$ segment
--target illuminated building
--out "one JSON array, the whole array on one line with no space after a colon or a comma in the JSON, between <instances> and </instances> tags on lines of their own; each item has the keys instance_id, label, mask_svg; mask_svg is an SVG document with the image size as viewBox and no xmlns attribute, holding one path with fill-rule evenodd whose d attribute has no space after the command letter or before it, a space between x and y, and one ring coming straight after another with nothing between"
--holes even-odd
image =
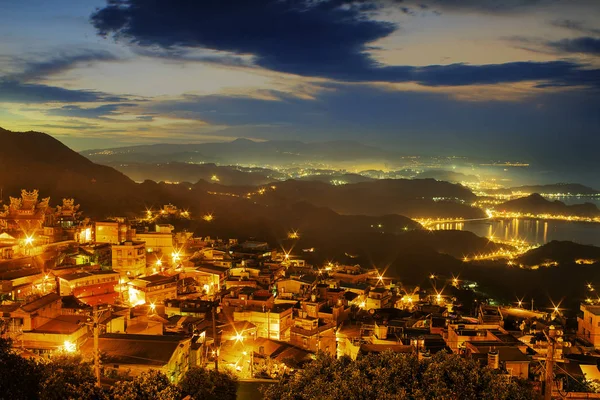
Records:
<instances>
[{"instance_id":1,"label":"illuminated building","mask_svg":"<svg viewBox=\"0 0 600 400\"><path fill-rule=\"evenodd\" d=\"M157 274L139 278L132 280L128 284L129 301L131 305L149 303L156 304L163 304L164 301L168 299L175 299L177 296L177 287L178 275L166 276Z\"/></svg>"},{"instance_id":2,"label":"illuminated building","mask_svg":"<svg viewBox=\"0 0 600 400\"><path fill-rule=\"evenodd\" d=\"M203 263L204 264L189 265L184 268L184 272L182 276L194 278L200 291L204 290L207 294L211 295L218 292L224 287L229 274L229 268L212 265Z\"/></svg>"},{"instance_id":3,"label":"illuminated building","mask_svg":"<svg viewBox=\"0 0 600 400\"><path fill-rule=\"evenodd\" d=\"M391 292L387 289L383 287L377 287L369 291L366 301L365 310L387 308L391 306L391 301L392 297Z\"/></svg>"},{"instance_id":4,"label":"illuminated building","mask_svg":"<svg viewBox=\"0 0 600 400\"><path fill-rule=\"evenodd\" d=\"M577 317L578 327L577 336L592 344L596 348L600 348L600 306L596 305L581 304L580 309L583 313L583 315Z\"/></svg>"},{"instance_id":5,"label":"illuminated building","mask_svg":"<svg viewBox=\"0 0 600 400\"><path fill-rule=\"evenodd\" d=\"M293 325L292 310L292 305L286 304L275 304L272 308L262 307L248 307L242 308L238 311L233 311L233 317L234 321L247 321L257 326L257 336L277 340L285 340L289 339L289 328Z\"/></svg>"},{"instance_id":6,"label":"illuminated building","mask_svg":"<svg viewBox=\"0 0 600 400\"><path fill-rule=\"evenodd\" d=\"M74 199L68 199L64 198L62 201L62 205L57 206L55 211L53 215L53 224L54 224L64 229L70 229L75 227L79 221L81 215L81 211L79 211L80 205L75 205Z\"/></svg>"},{"instance_id":7,"label":"illuminated building","mask_svg":"<svg viewBox=\"0 0 600 400\"><path fill-rule=\"evenodd\" d=\"M105 362L105 369L118 372L123 370L128 371L133 376L138 376L142 373L151 370L157 370L168 376L171 382L178 382L189 368L189 359L191 339L175 335L149 335L127 334L104 334L99 337L99 347L102 351ZM81 354L88 355L93 355L93 341L89 340L81 348Z\"/></svg>"},{"instance_id":8,"label":"illuminated building","mask_svg":"<svg viewBox=\"0 0 600 400\"><path fill-rule=\"evenodd\" d=\"M96 222L94 232L95 242L100 243L118 244L128 240L132 240L135 233L124 220L119 220L117 221L108 221Z\"/></svg>"},{"instance_id":9,"label":"illuminated building","mask_svg":"<svg viewBox=\"0 0 600 400\"><path fill-rule=\"evenodd\" d=\"M73 295L84 303L91 305L102 304L114 304L119 294L114 290L119 281L119 273L112 271L91 271L87 272L83 271L64 275L58 277L59 295L64 296Z\"/></svg>"},{"instance_id":10,"label":"illuminated building","mask_svg":"<svg viewBox=\"0 0 600 400\"><path fill-rule=\"evenodd\" d=\"M4 228L10 231L21 231L27 236L32 235L43 226L48 212L50 197L39 200L39 194L37 189L30 192L22 189L20 198L10 197L10 205L3 205L3 210L0 210L0 228Z\"/></svg>"},{"instance_id":11,"label":"illuminated building","mask_svg":"<svg viewBox=\"0 0 600 400\"><path fill-rule=\"evenodd\" d=\"M62 307L61 297L55 293L51 293L21 305L17 303L0 306L3 313L8 321L9 335L26 349L31 349L41 352L49 352L57 350L64 346L65 340L76 345L88 333L87 325L81 324L82 315L63 315L61 311Z\"/></svg>"},{"instance_id":12,"label":"illuminated building","mask_svg":"<svg viewBox=\"0 0 600 400\"><path fill-rule=\"evenodd\" d=\"M146 256L145 243L143 242L126 241L119 244L112 244L112 269L117 272L122 276L135 277L146 274Z\"/></svg>"},{"instance_id":13,"label":"illuminated building","mask_svg":"<svg viewBox=\"0 0 600 400\"><path fill-rule=\"evenodd\" d=\"M16 250L18 250L18 246L17 239L5 232L0 234L0 260L5 259L11 259L13 256Z\"/></svg>"},{"instance_id":14,"label":"illuminated building","mask_svg":"<svg viewBox=\"0 0 600 400\"><path fill-rule=\"evenodd\" d=\"M146 251L150 253L156 253L168 256L174 252L173 233L174 226L167 224L157 224L154 232L135 232L135 241L142 241L146 243Z\"/></svg>"},{"instance_id":15,"label":"illuminated building","mask_svg":"<svg viewBox=\"0 0 600 400\"><path fill-rule=\"evenodd\" d=\"M466 342L478 342L500 341L498 335L506 335L509 333L497 324L449 324L446 342L450 348L454 353L458 353L460 349L464 348Z\"/></svg>"},{"instance_id":16,"label":"illuminated building","mask_svg":"<svg viewBox=\"0 0 600 400\"><path fill-rule=\"evenodd\" d=\"M321 322L316 318L307 317L305 318L298 318L294 320L294 325L290 330L290 343L296 346L312 352L322 351L335 357L336 351L336 346L335 323L327 323Z\"/></svg>"}]
</instances>

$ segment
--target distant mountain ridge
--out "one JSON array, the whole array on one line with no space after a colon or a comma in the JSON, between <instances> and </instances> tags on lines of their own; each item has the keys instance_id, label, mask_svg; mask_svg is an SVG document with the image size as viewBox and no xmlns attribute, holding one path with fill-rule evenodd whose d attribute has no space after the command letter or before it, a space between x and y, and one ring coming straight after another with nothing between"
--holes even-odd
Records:
<instances>
[{"instance_id":1,"label":"distant mountain ridge","mask_svg":"<svg viewBox=\"0 0 600 400\"><path fill-rule=\"evenodd\" d=\"M228 142L189 144L158 144L121 147L106 149L94 149L82 151L81 154L93 161L104 164L119 162L178 162L230 164L234 165L243 163L257 165L275 163L282 165L310 161L324 163L335 161L367 160L371 159L384 160L397 155L392 152L352 141L335 141L308 143L297 141L274 140L270 141L255 141L248 139L241 138Z\"/></svg>"},{"instance_id":2,"label":"distant mountain ridge","mask_svg":"<svg viewBox=\"0 0 600 400\"><path fill-rule=\"evenodd\" d=\"M531 195L508 201L497 206L497 211L503 211L524 213L533 214L543 214L562 215L566 216L571 215L581 217L595 217L600 216L600 211L596 205L591 203L587 203L571 205L566 204L557 200L553 201L547 200L539 194L533 193Z\"/></svg>"},{"instance_id":3,"label":"distant mountain ridge","mask_svg":"<svg viewBox=\"0 0 600 400\"><path fill-rule=\"evenodd\" d=\"M514 187L510 189L514 192L537 193L548 194L566 194L577 195L575 194L589 195L600 194L600 191L584 185L576 183L555 183L557 184L537 185L529 185Z\"/></svg>"}]
</instances>

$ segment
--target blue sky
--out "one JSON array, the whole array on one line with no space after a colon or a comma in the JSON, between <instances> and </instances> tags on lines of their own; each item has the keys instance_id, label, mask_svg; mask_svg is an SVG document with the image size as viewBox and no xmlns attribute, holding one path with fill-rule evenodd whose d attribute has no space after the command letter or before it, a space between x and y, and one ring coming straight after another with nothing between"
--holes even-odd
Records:
<instances>
[{"instance_id":1,"label":"blue sky","mask_svg":"<svg viewBox=\"0 0 600 400\"><path fill-rule=\"evenodd\" d=\"M351 139L412 153L470 155L526 161L543 165L558 161L575 169L597 168L596 154L600 141L600 2L593 0L403 0L208 0L204 1L130 0L115 2L84 0L0 0L0 126L14 130L37 130L50 133L77 150L143 143L225 141L238 137L313 141Z\"/></svg>"}]
</instances>

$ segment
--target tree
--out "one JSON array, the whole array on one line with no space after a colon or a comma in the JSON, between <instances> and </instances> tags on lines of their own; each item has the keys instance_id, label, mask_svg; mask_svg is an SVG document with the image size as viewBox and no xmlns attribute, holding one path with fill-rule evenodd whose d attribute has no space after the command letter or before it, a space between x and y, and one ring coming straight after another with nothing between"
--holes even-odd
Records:
<instances>
[{"instance_id":1,"label":"tree","mask_svg":"<svg viewBox=\"0 0 600 400\"><path fill-rule=\"evenodd\" d=\"M47 362L40 364L42 368L42 378L40 384L39 400L63 400L67 399L90 400L103 400L108 398L104 392L96 386L96 380L93 372L91 363L83 360L80 355L63 355L55 355Z\"/></svg>"},{"instance_id":2,"label":"tree","mask_svg":"<svg viewBox=\"0 0 600 400\"><path fill-rule=\"evenodd\" d=\"M0 338L0 399L8 399L15 400L34 399L38 397L42 375L42 369L33 361L22 357L14 353L11 347L11 341L6 339Z\"/></svg>"},{"instance_id":3,"label":"tree","mask_svg":"<svg viewBox=\"0 0 600 400\"><path fill-rule=\"evenodd\" d=\"M181 398L181 394L179 388L171 383L166 375L159 371L151 370L147 372L144 372L139 376L129 381L119 381L111 388L111 399L118 400L172 400Z\"/></svg>"},{"instance_id":4,"label":"tree","mask_svg":"<svg viewBox=\"0 0 600 400\"><path fill-rule=\"evenodd\" d=\"M353 361L347 357L336 359L322 353L302 371L275 384L262 389L266 400L280 399L285 400L339 399L358 400L417 399L467 399L522 400L535 398L531 385L527 381L507 379L488 367L482 368L473 360L461 358L457 355L441 352L428 360L419 361L416 356L388 352L378 355L368 355Z\"/></svg>"},{"instance_id":5,"label":"tree","mask_svg":"<svg viewBox=\"0 0 600 400\"><path fill-rule=\"evenodd\" d=\"M195 400L209 400L213 399L226 400L235 400L237 396L237 380L235 376L228 372L221 372L213 370L208 370L204 368L195 367L188 370L181 382L179 384L181 391L184 396L190 395Z\"/></svg>"}]
</instances>

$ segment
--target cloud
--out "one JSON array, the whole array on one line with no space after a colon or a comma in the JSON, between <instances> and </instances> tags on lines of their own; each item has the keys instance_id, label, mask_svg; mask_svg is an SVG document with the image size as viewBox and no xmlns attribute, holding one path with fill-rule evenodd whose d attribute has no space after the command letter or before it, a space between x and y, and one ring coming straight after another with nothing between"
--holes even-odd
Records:
<instances>
[{"instance_id":1,"label":"cloud","mask_svg":"<svg viewBox=\"0 0 600 400\"><path fill-rule=\"evenodd\" d=\"M600 35L600 29L591 28L587 26L584 22L576 20L566 19L553 20L551 25L562 28L576 32L581 33L588 35Z\"/></svg>"},{"instance_id":2,"label":"cloud","mask_svg":"<svg viewBox=\"0 0 600 400\"><path fill-rule=\"evenodd\" d=\"M580 38L569 39L565 39L558 41L548 43L549 46L560 51L570 53L578 53L591 55L598 56L600 55L600 38L586 37L578 37Z\"/></svg>"},{"instance_id":3,"label":"cloud","mask_svg":"<svg viewBox=\"0 0 600 400\"><path fill-rule=\"evenodd\" d=\"M397 24L373 19L374 13L391 4L406 6L400 1L301 0L293 1L269 0L233 0L226 2L218 0L196 1L179 1L176 8L169 0L120 0L110 2L91 16L91 21L100 35L110 36L138 47L173 51L205 49L242 55L253 55L255 64L266 69L304 76L319 77L352 82L414 82L428 86L455 86L527 81L544 81L543 85L577 86L584 85L600 86L600 70L586 70L578 64L560 61L548 62L517 62L494 65L474 65L460 64L419 67L407 66L387 66L377 62L368 52L375 41L387 37L398 29ZM503 1L456 0L452 1L429 1L433 5L458 8L497 9L505 10L538 5L543 1L509 0Z\"/></svg>"},{"instance_id":4,"label":"cloud","mask_svg":"<svg viewBox=\"0 0 600 400\"><path fill-rule=\"evenodd\" d=\"M376 67L377 63L367 54L367 45L394 32L397 27L392 23L368 19L372 2L362 2L354 6L345 0L300 1L259 0L255 1L237 0L225 2L219 0L179 2L176 8L171 1L161 0L149 2L141 0L131 0L122 2L112 2L92 15L91 21L101 35L112 35L119 40L125 40L140 46L157 46L167 49L179 47L201 48L240 54L253 54L257 64L266 68L280 71L317 76L335 75L338 70L358 74Z\"/></svg>"},{"instance_id":5,"label":"cloud","mask_svg":"<svg viewBox=\"0 0 600 400\"><path fill-rule=\"evenodd\" d=\"M73 49L69 50L62 50L49 57L41 57L38 59L32 59L16 60L20 67L23 72L6 77L12 80L25 81L40 79L66 71L81 63L89 63L101 61L114 61L118 59L115 55L107 51L102 50L80 49Z\"/></svg>"},{"instance_id":6,"label":"cloud","mask_svg":"<svg viewBox=\"0 0 600 400\"><path fill-rule=\"evenodd\" d=\"M121 103L119 104L108 104L96 107L88 108L84 108L74 105L67 105L60 108L55 108L44 111L47 115L69 117L93 119L106 119L111 116L117 116L121 114L118 110L123 107L128 107L135 106L134 104L126 103Z\"/></svg>"},{"instance_id":7,"label":"cloud","mask_svg":"<svg viewBox=\"0 0 600 400\"><path fill-rule=\"evenodd\" d=\"M4 80L0 79L0 103L44 103L51 102L68 103L91 102L117 102L124 101L125 97L111 95L101 92L86 90L76 90L39 84L24 83L12 80Z\"/></svg>"}]
</instances>

